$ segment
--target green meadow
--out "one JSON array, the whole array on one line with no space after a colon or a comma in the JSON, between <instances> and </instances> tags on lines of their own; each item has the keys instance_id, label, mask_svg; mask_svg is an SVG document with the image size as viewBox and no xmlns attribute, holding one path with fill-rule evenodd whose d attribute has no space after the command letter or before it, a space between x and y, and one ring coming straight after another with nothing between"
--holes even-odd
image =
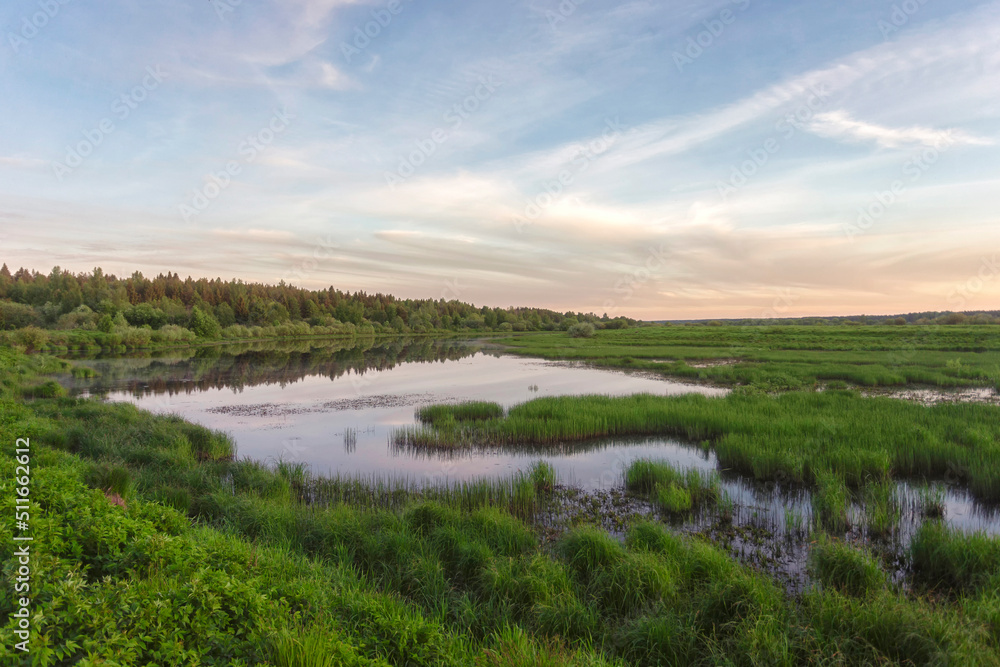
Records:
<instances>
[{"instance_id":1,"label":"green meadow","mask_svg":"<svg viewBox=\"0 0 1000 667\"><path fill-rule=\"evenodd\" d=\"M66 370L67 361L0 347L0 438L12 450L16 437L32 439L33 635L31 662L14 655L13 619L0 628L4 665L525 665L1000 665L1000 538L950 529L938 483L966 490L984 504L1000 502L1000 406L957 402L931 406L863 394L831 384L989 387L996 382L1000 343L990 327L939 327L906 342L918 327L762 327L672 327L606 331L582 339L560 332L508 340L525 354L635 368L737 387L726 397L636 395L625 397L542 398L509 408L486 402L428 406L418 413L418 426L397 431L397 444L420 448L574 446L598 437L651 435L678 438L715 453L724 474L808 490L816 520L805 529L808 587L796 591L711 539L677 530L669 517L732 511L717 474L681 470L660 459L633 461L622 474L621 491L656 511L629 519L614 534L584 519L554 528L543 519L566 490L544 462L516 475L426 488L391 478L319 477L300 465L242 460L231 438L175 417L154 415L129 405L68 397L46 374ZM862 499L869 532L893 531L901 512L894 484L902 480L926 487L919 520L898 563L887 563L878 550L844 535L851 499ZM12 524L0 528L4 582L0 606L7 619L14 608ZM6 455L0 465L5 485L14 477L14 460ZM13 494L0 496L4 516L13 515ZM712 359L737 363L697 368Z\"/></svg>"},{"instance_id":2,"label":"green meadow","mask_svg":"<svg viewBox=\"0 0 1000 667\"><path fill-rule=\"evenodd\" d=\"M992 325L820 326L688 326L672 325L596 331L590 338L532 334L500 340L514 352L548 359L572 359L605 366L645 370L676 378L727 385L754 385L767 390L809 389L822 385L870 387L899 387L916 384L943 388L1000 386L1000 329Z\"/></svg>"}]
</instances>

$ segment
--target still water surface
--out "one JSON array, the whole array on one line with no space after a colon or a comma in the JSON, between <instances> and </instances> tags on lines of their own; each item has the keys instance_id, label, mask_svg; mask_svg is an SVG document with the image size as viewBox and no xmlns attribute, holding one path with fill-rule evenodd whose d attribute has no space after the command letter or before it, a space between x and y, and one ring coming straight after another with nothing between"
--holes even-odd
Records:
<instances>
[{"instance_id":1,"label":"still water surface","mask_svg":"<svg viewBox=\"0 0 1000 667\"><path fill-rule=\"evenodd\" d=\"M363 349L315 342L234 346L164 354L154 358L112 358L77 361L96 370L98 378L73 381L75 392L105 395L111 401L127 401L154 412L181 414L184 418L234 435L240 457L306 462L318 474L354 474L405 477L420 483L508 475L542 458L552 463L562 481L590 489L620 484L622 467L638 457L671 458L684 467L704 462L696 450L663 438L592 443L571 452L555 449L527 451L467 451L445 455L399 450L389 444L393 428L415 424L414 408L432 403L486 400L509 406L539 397L590 394L624 395L642 392L663 395L697 392L711 396L725 394L724 389L678 383L651 376L508 355L486 345L467 341L394 340Z\"/></svg>"}]
</instances>

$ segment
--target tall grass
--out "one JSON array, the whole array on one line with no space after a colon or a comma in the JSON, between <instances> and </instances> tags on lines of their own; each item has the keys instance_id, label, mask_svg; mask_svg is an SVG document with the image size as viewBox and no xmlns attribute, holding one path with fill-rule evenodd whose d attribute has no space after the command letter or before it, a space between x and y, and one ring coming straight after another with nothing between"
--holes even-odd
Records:
<instances>
[{"instance_id":1,"label":"tall grass","mask_svg":"<svg viewBox=\"0 0 1000 667\"><path fill-rule=\"evenodd\" d=\"M868 485L863 488L864 511L865 523L870 534L876 536L886 536L892 534L898 527L901 517L901 508L896 484L890 481L880 481Z\"/></svg>"},{"instance_id":2,"label":"tall grass","mask_svg":"<svg viewBox=\"0 0 1000 667\"><path fill-rule=\"evenodd\" d=\"M939 522L926 522L919 528L910 545L910 553L915 579L928 587L972 591L988 585L1000 584L1000 538L987 536L983 534L965 534L951 529Z\"/></svg>"},{"instance_id":3,"label":"tall grass","mask_svg":"<svg viewBox=\"0 0 1000 667\"><path fill-rule=\"evenodd\" d=\"M809 569L814 578L824 586L854 596L864 596L887 587L887 577L876 559L868 552L854 548L846 543L831 539L824 535L812 547L809 558Z\"/></svg>"},{"instance_id":4,"label":"tall grass","mask_svg":"<svg viewBox=\"0 0 1000 667\"><path fill-rule=\"evenodd\" d=\"M783 394L777 397L753 392L736 392L724 398L708 398L699 395L606 397L602 396L540 398L512 407L505 416L471 421L448 421L446 412L440 427L430 424L399 429L392 436L398 446L421 448L509 447L578 442L594 438L652 435L678 437L697 442L708 441L722 467L758 480L816 486L821 475L834 474L852 489L898 477L938 479L948 476L966 480L970 490L981 500L1000 500L1000 459L993 444L1000 440L1000 408L991 405L945 404L929 407L892 399L864 397L853 392L827 391Z\"/></svg>"},{"instance_id":5,"label":"tall grass","mask_svg":"<svg viewBox=\"0 0 1000 667\"><path fill-rule=\"evenodd\" d=\"M685 515L694 508L715 507L721 498L718 475L691 469L683 472L676 469L668 462L639 459L629 464L624 473L625 485L627 489L648 498L663 511L671 515L678 516Z\"/></svg>"},{"instance_id":6,"label":"tall grass","mask_svg":"<svg viewBox=\"0 0 1000 667\"><path fill-rule=\"evenodd\" d=\"M504 413L504 408L496 402L474 401L455 404L445 404L422 407L416 410L416 416L421 422L429 424L436 424L449 421L454 422L477 421L500 418Z\"/></svg>"},{"instance_id":7,"label":"tall grass","mask_svg":"<svg viewBox=\"0 0 1000 667\"><path fill-rule=\"evenodd\" d=\"M843 480L837 475L830 473L822 473L817 476L817 485L811 496L811 501L814 519L822 528L835 533L843 533L850 528L849 505L849 495Z\"/></svg>"}]
</instances>

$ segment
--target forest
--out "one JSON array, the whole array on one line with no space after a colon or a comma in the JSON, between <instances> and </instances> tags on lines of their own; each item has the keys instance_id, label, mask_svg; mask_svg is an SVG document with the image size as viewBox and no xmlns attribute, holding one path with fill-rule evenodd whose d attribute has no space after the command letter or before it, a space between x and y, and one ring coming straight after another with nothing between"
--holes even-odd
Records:
<instances>
[{"instance_id":1,"label":"forest","mask_svg":"<svg viewBox=\"0 0 1000 667\"><path fill-rule=\"evenodd\" d=\"M12 273L5 263L0 270L0 330L32 329L93 331L118 336L129 348L151 341L185 341L194 337L238 339L289 335L375 333L431 333L441 331L564 331L585 323L596 329L620 329L636 324L636 320L536 308L476 306L456 300L434 299L399 299L390 295L340 291L332 286L325 290L309 290L282 283L271 285L233 280L180 278L176 272L149 278L137 271L124 279L96 268L92 272L75 274L55 267L47 274L22 268Z\"/></svg>"}]
</instances>

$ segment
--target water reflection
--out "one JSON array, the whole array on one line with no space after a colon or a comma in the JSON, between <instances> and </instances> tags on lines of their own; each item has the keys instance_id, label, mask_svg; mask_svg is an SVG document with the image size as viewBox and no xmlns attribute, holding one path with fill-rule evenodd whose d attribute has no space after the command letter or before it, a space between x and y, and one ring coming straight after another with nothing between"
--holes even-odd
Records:
<instances>
[{"instance_id":1,"label":"water reflection","mask_svg":"<svg viewBox=\"0 0 1000 667\"><path fill-rule=\"evenodd\" d=\"M622 395L643 392L661 395L695 392L722 396L723 389L671 382L658 377L506 355L500 350L475 341L403 339L372 342L352 347L339 342L263 343L207 348L142 357L99 358L78 362L93 367L99 377L88 379L67 379L76 393L102 394L115 401L128 401L154 412L181 414L187 419L234 434L240 455L262 460L305 461L316 474L377 474L428 483L510 473L524 469L540 457L551 461L564 477L590 489L618 483L624 464L639 456L653 456L681 445L662 439L589 443L545 450L512 448L459 452L444 458L389 446L393 429L414 423L414 408L431 403L489 399L508 406L542 396L593 394Z\"/></svg>"}]
</instances>

